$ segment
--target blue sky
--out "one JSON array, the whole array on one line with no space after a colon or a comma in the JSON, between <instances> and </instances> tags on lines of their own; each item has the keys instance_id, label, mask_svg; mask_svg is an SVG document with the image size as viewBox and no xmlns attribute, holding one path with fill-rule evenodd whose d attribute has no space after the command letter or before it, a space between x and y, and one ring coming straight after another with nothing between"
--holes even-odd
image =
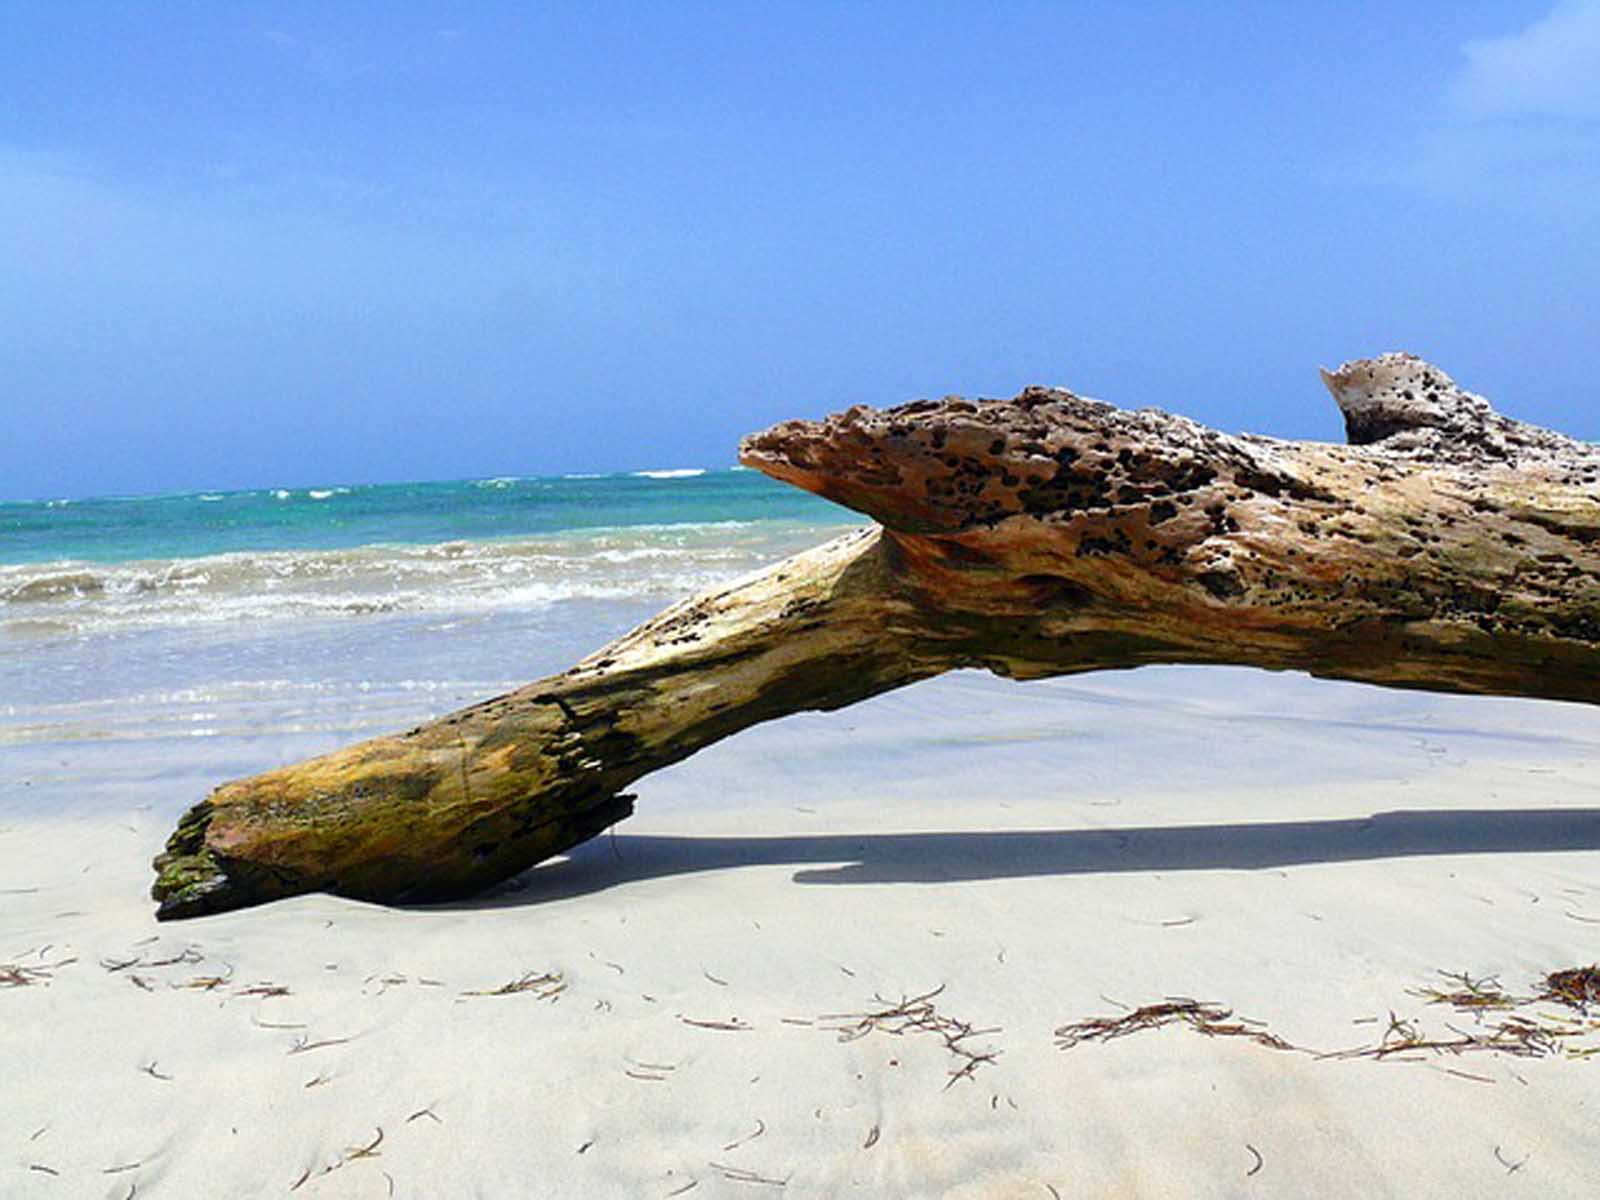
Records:
<instances>
[{"instance_id":1,"label":"blue sky","mask_svg":"<svg viewBox=\"0 0 1600 1200\"><path fill-rule=\"evenodd\" d=\"M135 3L10 0L0 18L0 498L730 464L739 435L783 418L951 392L1007 396L1030 382L1060 384L1129 406L1169 407L1227 429L1334 439L1342 436L1315 367L1398 347L1424 354L1516 415L1600 438L1600 396L1592 380L1600 330L1600 2L903 4Z\"/></svg>"}]
</instances>

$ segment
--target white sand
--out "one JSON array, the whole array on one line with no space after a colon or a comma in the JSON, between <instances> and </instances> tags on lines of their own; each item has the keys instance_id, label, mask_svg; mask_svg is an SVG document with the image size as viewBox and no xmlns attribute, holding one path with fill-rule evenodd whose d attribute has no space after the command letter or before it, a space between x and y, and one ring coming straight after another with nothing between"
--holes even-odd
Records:
<instances>
[{"instance_id":1,"label":"white sand","mask_svg":"<svg viewBox=\"0 0 1600 1200\"><path fill-rule=\"evenodd\" d=\"M1163 670L1021 686L970 675L748 733L640 785L639 814L606 839L478 904L406 912L318 896L175 926L153 922L147 864L187 795L152 801L149 784L128 783L130 813L8 820L0 832L0 964L61 965L29 987L0 987L0 1197L700 1197L1591 1196L1600 1186L1600 1060L1477 1053L1411 1061L1325 1060L1174 1026L1061 1050L1057 1026L1178 995L1220 1003L1315 1051L1375 1044L1393 1012L1439 1037L1473 1022L1409 993L1463 970L1523 991L1547 971L1600 959L1600 723L1580 707L1414 696L1247 672ZM938 988L937 1013L992 1030L958 1044L997 1056L952 1081L962 1063L937 1034L872 1032L848 1042L817 1020ZM531 974L559 974L560 995L473 995ZM90 746L61 773L111 760Z\"/></svg>"}]
</instances>

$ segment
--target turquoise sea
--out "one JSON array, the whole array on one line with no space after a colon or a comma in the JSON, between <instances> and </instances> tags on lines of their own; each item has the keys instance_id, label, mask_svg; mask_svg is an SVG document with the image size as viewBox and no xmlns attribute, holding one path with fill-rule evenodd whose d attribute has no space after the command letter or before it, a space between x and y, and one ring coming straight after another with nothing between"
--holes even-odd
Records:
<instances>
[{"instance_id":1,"label":"turquoise sea","mask_svg":"<svg viewBox=\"0 0 1600 1200\"><path fill-rule=\"evenodd\" d=\"M421 720L563 668L677 599L825 540L861 518L752 471L683 469L623 475L536 477L0 503L0 812L50 796L52 809L117 800L165 778L161 804L178 810L212 782Z\"/></svg>"},{"instance_id":2,"label":"turquoise sea","mask_svg":"<svg viewBox=\"0 0 1600 1200\"><path fill-rule=\"evenodd\" d=\"M679 469L628 474L517 478L0 503L0 636L23 637L81 636L150 626L546 606L562 602L678 593L813 539L815 531L853 521L854 515L748 470Z\"/></svg>"},{"instance_id":3,"label":"turquoise sea","mask_svg":"<svg viewBox=\"0 0 1600 1200\"><path fill-rule=\"evenodd\" d=\"M75 500L0 502L0 565L78 560L93 563L183 559L245 551L335 550L367 545L421 545L461 541L496 541L588 531L758 523L812 523L855 519L850 515L809 495L742 468L713 471L687 468L604 475L572 474L555 477L504 477L459 481L198 492Z\"/></svg>"}]
</instances>

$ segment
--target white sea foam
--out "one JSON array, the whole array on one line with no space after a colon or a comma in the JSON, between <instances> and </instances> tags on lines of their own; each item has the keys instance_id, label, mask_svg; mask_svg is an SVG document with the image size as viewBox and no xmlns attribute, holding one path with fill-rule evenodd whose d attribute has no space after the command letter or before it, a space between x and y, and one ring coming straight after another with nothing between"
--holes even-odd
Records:
<instances>
[{"instance_id":1,"label":"white sea foam","mask_svg":"<svg viewBox=\"0 0 1600 1200\"><path fill-rule=\"evenodd\" d=\"M663 480L697 477L706 474L706 468L672 468L668 469L644 470L632 472L633 477Z\"/></svg>"},{"instance_id":2,"label":"white sea foam","mask_svg":"<svg viewBox=\"0 0 1600 1200\"><path fill-rule=\"evenodd\" d=\"M336 494L334 490L313 489L308 491L308 496L314 500L325 500Z\"/></svg>"},{"instance_id":3,"label":"white sea foam","mask_svg":"<svg viewBox=\"0 0 1600 1200\"><path fill-rule=\"evenodd\" d=\"M201 557L105 564L77 561L0 565L0 634L34 639L154 627L379 616L394 613L463 613L542 608L561 603L651 597L666 601L739 574L823 539L834 528L775 522L716 523L621 527L533 539L488 542L458 541L420 545L370 545L347 549L237 552Z\"/></svg>"}]
</instances>

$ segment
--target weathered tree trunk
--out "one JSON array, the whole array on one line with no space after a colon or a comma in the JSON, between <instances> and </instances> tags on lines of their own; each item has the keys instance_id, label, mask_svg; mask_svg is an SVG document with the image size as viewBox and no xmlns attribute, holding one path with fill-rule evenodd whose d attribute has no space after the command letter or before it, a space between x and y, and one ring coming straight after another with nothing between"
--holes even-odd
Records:
<instances>
[{"instance_id":1,"label":"weathered tree trunk","mask_svg":"<svg viewBox=\"0 0 1600 1200\"><path fill-rule=\"evenodd\" d=\"M1600 448L1506 419L1420 359L1391 354L1323 375L1345 416L1351 447L1226 436L1162 411L1127 412L1059 390L1030 389L1011 401L924 401L881 412L860 407L822 422L789 422L745 441L743 462L871 516L880 523L674 607L565 672L418 728L221 787L187 814L156 863L160 917L194 916L315 889L380 900L423 900L466 894L575 845L631 812L631 782L749 725L800 710L834 708L951 668L979 666L1019 679L1157 663L1239 664L1415 688L1600 702Z\"/></svg>"}]
</instances>

